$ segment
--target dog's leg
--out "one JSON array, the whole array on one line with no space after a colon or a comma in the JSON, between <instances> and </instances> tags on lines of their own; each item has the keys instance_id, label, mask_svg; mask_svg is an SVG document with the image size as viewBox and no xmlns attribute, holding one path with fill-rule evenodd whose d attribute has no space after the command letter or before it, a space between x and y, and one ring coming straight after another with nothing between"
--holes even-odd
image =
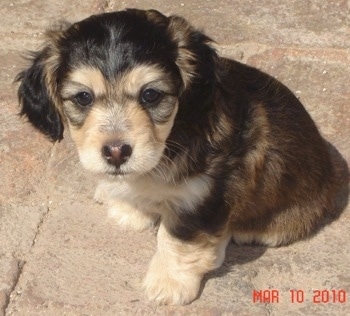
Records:
<instances>
[{"instance_id":1,"label":"dog's leg","mask_svg":"<svg viewBox=\"0 0 350 316\"><path fill-rule=\"evenodd\" d=\"M225 256L225 250L231 236L216 237L202 234L192 241L186 242L178 239L169 234L165 225L161 223L158 233L158 246L157 251L151 261L150 266L143 283L144 290L149 299L155 301L159 304L180 305L189 303L197 297L199 290L201 281L205 273L217 268L223 263Z\"/></svg>"},{"instance_id":2,"label":"dog's leg","mask_svg":"<svg viewBox=\"0 0 350 316\"><path fill-rule=\"evenodd\" d=\"M260 226L254 228L254 222L250 223L250 230L242 230L239 224L232 229L232 237L235 242L240 245L249 244L258 244L270 247L284 246L307 237L316 232L327 219L333 207L331 202L325 201L323 195L317 200L311 201L301 206L296 205L276 214L273 218L273 220L267 221L263 227L261 220L258 224Z\"/></svg>"},{"instance_id":3,"label":"dog's leg","mask_svg":"<svg viewBox=\"0 0 350 316\"><path fill-rule=\"evenodd\" d=\"M115 193L115 188L116 184L108 181L100 181L95 191L94 198L97 202L102 203L107 203L112 197Z\"/></svg>"},{"instance_id":4,"label":"dog's leg","mask_svg":"<svg viewBox=\"0 0 350 316\"><path fill-rule=\"evenodd\" d=\"M127 229L132 229L137 231L141 231L152 228L155 226L159 219L159 215L152 213L144 212L134 207L128 203L121 200L115 200L109 203L108 213L109 217L116 221L120 227Z\"/></svg>"},{"instance_id":5,"label":"dog's leg","mask_svg":"<svg viewBox=\"0 0 350 316\"><path fill-rule=\"evenodd\" d=\"M99 202L107 203L108 207L108 213L109 217L116 221L119 226L126 229L131 229L139 231L149 229L155 226L159 219L159 215L141 210L129 203L121 199L118 199L118 193L116 188L120 188L120 186L112 182L102 181L98 186L95 192L94 198Z\"/></svg>"}]
</instances>

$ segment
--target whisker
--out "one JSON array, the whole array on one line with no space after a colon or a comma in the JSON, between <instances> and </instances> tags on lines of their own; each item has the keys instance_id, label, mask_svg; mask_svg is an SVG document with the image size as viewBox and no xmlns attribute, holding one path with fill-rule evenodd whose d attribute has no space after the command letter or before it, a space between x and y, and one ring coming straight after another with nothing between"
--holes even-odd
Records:
<instances>
[{"instance_id":1,"label":"whisker","mask_svg":"<svg viewBox=\"0 0 350 316\"><path fill-rule=\"evenodd\" d=\"M168 144L178 149L187 155L193 163L196 163L195 158L190 155L185 147L179 143L171 140L167 140ZM167 146L168 150L172 150L168 147L170 146Z\"/></svg>"},{"instance_id":2,"label":"whisker","mask_svg":"<svg viewBox=\"0 0 350 316\"><path fill-rule=\"evenodd\" d=\"M185 148L180 144L173 142L173 146L174 145L184 154L179 154L175 157L179 160L177 164L172 158L168 157L168 155L164 153L156 168L152 169L149 173L150 176L157 176L161 178L166 182L169 183L171 182L176 184L179 178L186 182L189 175L188 164L187 157L194 162L194 160L188 153ZM165 150L171 151L171 147L170 149L166 144ZM163 144L157 141L158 140L153 139L154 143Z\"/></svg>"}]
</instances>

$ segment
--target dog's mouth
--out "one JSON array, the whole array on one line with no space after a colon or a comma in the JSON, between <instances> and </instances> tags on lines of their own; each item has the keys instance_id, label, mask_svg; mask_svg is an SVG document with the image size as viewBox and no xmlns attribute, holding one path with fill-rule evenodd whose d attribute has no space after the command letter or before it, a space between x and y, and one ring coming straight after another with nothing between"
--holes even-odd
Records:
<instances>
[{"instance_id":1,"label":"dog's mouth","mask_svg":"<svg viewBox=\"0 0 350 316\"><path fill-rule=\"evenodd\" d=\"M130 175L130 172L123 171L119 169L116 169L112 170L108 170L106 173L109 175L113 176L124 177Z\"/></svg>"},{"instance_id":2,"label":"dog's mouth","mask_svg":"<svg viewBox=\"0 0 350 316\"><path fill-rule=\"evenodd\" d=\"M132 170L124 170L117 168L113 169L110 169L104 172L104 174L111 178L113 178L119 180L125 180L138 177L142 174Z\"/></svg>"},{"instance_id":3,"label":"dog's mouth","mask_svg":"<svg viewBox=\"0 0 350 316\"><path fill-rule=\"evenodd\" d=\"M115 178L121 180L134 179L145 176L155 174L154 171L156 167L146 171L138 171L131 169L124 170L127 168L109 168L109 169L102 172L112 178Z\"/></svg>"}]
</instances>

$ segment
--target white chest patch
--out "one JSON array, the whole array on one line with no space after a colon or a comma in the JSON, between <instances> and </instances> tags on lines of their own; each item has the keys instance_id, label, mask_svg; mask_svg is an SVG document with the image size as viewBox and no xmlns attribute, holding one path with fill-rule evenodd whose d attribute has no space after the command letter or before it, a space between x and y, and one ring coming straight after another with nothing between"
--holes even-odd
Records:
<instances>
[{"instance_id":1,"label":"white chest patch","mask_svg":"<svg viewBox=\"0 0 350 316\"><path fill-rule=\"evenodd\" d=\"M113 199L122 200L132 205L136 208L145 212L157 213L161 215L166 215L163 213L168 211L187 212L193 212L200 203L207 197L210 192L212 180L208 175L200 175L187 179L179 184L172 184L154 180L153 178L145 178L122 182L114 182L104 183L104 190L108 190L108 196Z\"/></svg>"}]
</instances>

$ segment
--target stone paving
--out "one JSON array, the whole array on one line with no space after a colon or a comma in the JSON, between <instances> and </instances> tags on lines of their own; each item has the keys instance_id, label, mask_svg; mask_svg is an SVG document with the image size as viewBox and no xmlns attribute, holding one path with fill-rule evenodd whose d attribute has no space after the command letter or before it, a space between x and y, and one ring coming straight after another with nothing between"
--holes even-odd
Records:
<instances>
[{"instance_id":1,"label":"stone paving","mask_svg":"<svg viewBox=\"0 0 350 316\"><path fill-rule=\"evenodd\" d=\"M0 315L279 315L350 315L350 209L348 205L349 185L350 135L350 1L342 0L270 0L162 1L144 0L107 1L99 0L25 0L3 1L0 6L0 194ZM26 50L34 50L40 46L44 30L54 21L64 19L74 21L96 13L121 9L126 7L155 8L166 14L177 14L185 17L217 41L218 50L223 54L264 70L281 80L299 97L318 125L322 134L329 142L338 174L339 189L338 208L343 211L339 219L327 226L312 239L275 249L229 245L224 266L207 276L199 299L187 306L156 306L146 300L140 288L141 281L156 246L155 231L139 233L122 231L107 218L105 207L94 202L92 198L97 179L85 172L79 164L75 149L68 135L60 143L52 144L19 117L14 77L26 64L20 56ZM260 300L254 294L272 295L270 302Z\"/></svg>"}]
</instances>

